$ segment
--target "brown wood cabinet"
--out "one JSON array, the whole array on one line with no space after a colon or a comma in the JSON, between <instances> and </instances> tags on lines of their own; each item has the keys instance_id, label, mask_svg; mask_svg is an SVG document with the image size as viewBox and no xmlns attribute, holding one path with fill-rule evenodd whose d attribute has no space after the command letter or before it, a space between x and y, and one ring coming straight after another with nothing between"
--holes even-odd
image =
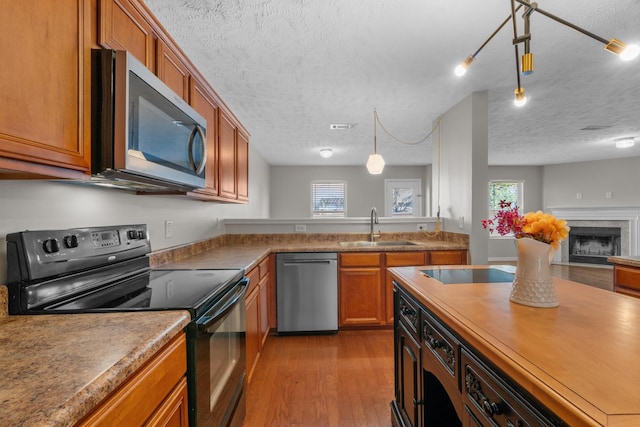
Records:
<instances>
[{"instance_id":1,"label":"brown wood cabinet","mask_svg":"<svg viewBox=\"0 0 640 427\"><path fill-rule=\"evenodd\" d=\"M220 110L219 117L219 174L219 195L224 198L233 199L237 199L236 160L236 128L232 121L224 111Z\"/></svg>"},{"instance_id":2,"label":"brown wood cabinet","mask_svg":"<svg viewBox=\"0 0 640 427\"><path fill-rule=\"evenodd\" d=\"M387 252L385 255L386 263L385 267L414 266L426 265L428 256L428 252L422 251L413 251L409 252ZM393 284L391 276L385 269L385 308L386 324L393 324L394 309L393 294Z\"/></svg>"},{"instance_id":3,"label":"brown wood cabinet","mask_svg":"<svg viewBox=\"0 0 640 427\"><path fill-rule=\"evenodd\" d=\"M468 259L467 251L463 250L437 250L433 251L429 251L428 256L427 265L464 265L468 264Z\"/></svg>"},{"instance_id":4,"label":"brown wood cabinet","mask_svg":"<svg viewBox=\"0 0 640 427\"><path fill-rule=\"evenodd\" d=\"M240 202L244 202L248 201L249 193L249 137L239 129L237 131L237 138L236 163L235 170L236 168L237 191L237 200Z\"/></svg>"},{"instance_id":5,"label":"brown wood cabinet","mask_svg":"<svg viewBox=\"0 0 640 427\"><path fill-rule=\"evenodd\" d=\"M271 276L270 269L271 257L265 257L258 265L250 270L246 275L249 279L250 284L245 298L246 310L246 358L247 380L251 380L256 365L265 342L268 337L271 325L269 317L270 307L272 303L270 295L271 293Z\"/></svg>"},{"instance_id":6,"label":"brown wood cabinet","mask_svg":"<svg viewBox=\"0 0 640 427\"><path fill-rule=\"evenodd\" d=\"M339 327L352 326L375 326L384 324L385 320L384 309L384 292L382 279L383 275L383 253L363 252L361 253L340 253L339 258Z\"/></svg>"},{"instance_id":7,"label":"brown wood cabinet","mask_svg":"<svg viewBox=\"0 0 640 427\"><path fill-rule=\"evenodd\" d=\"M88 2L63 2L34 6L28 2L3 1L0 28L4 37L0 37L0 46L7 71L0 80L0 103L11 106L0 117L0 179L43 178L63 178L86 179L91 171L91 62L90 49L98 46L118 50L127 50L207 119L207 155L206 188L188 193L188 196L204 200L243 203L248 202L248 179L249 135L184 53L141 0L95 0ZM43 57L42 52L56 52Z\"/></svg>"},{"instance_id":8,"label":"brown wood cabinet","mask_svg":"<svg viewBox=\"0 0 640 427\"><path fill-rule=\"evenodd\" d=\"M269 310L270 300L269 296L270 292L270 277L269 266L270 258L266 257L259 264L260 281L259 284L259 300L260 322L260 331L261 339L260 348L262 349L270 332Z\"/></svg>"},{"instance_id":9,"label":"brown wood cabinet","mask_svg":"<svg viewBox=\"0 0 640 427\"><path fill-rule=\"evenodd\" d=\"M369 326L392 325L394 313L393 300L393 285L391 277L387 271L389 267L430 265L462 265L467 264L467 250L439 250L437 251L408 251L382 252L357 252L340 254L339 275L339 327L350 326Z\"/></svg>"},{"instance_id":10,"label":"brown wood cabinet","mask_svg":"<svg viewBox=\"0 0 640 427\"><path fill-rule=\"evenodd\" d=\"M630 266L614 264L614 292L623 294L640 298L640 268Z\"/></svg>"},{"instance_id":11,"label":"brown wood cabinet","mask_svg":"<svg viewBox=\"0 0 640 427\"><path fill-rule=\"evenodd\" d=\"M156 53L156 75L169 87L184 100L189 102L189 90L190 72L188 67L176 48L161 39L158 39Z\"/></svg>"},{"instance_id":12,"label":"brown wood cabinet","mask_svg":"<svg viewBox=\"0 0 640 427\"><path fill-rule=\"evenodd\" d=\"M82 421L77 425L83 427L112 426L116 425L139 426L159 426L186 427L188 423L188 405L186 379L186 339L183 332L164 347L147 363Z\"/></svg>"},{"instance_id":13,"label":"brown wood cabinet","mask_svg":"<svg viewBox=\"0 0 640 427\"><path fill-rule=\"evenodd\" d=\"M116 50L126 50L133 54L138 60L147 66L150 70L155 71L155 37L151 23L153 19L145 8L140 6L140 2L129 0L98 0L98 42L101 46Z\"/></svg>"},{"instance_id":14,"label":"brown wood cabinet","mask_svg":"<svg viewBox=\"0 0 640 427\"><path fill-rule=\"evenodd\" d=\"M8 179L31 178L84 178L90 169L90 104L85 101L90 95L90 58L88 48L91 41L91 10L89 2L43 2L36 5L30 2L2 1L0 7L0 48L3 72L0 81L0 103L2 110L0 117L0 178Z\"/></svg>"},{"instance_id":15,"label":"brown wood cabinet","mask_svg":"<svg viewBox=\"0 0 640 427\"><path fill-rule=\"evenodd\" d=\"M206 182L206 188L202 189L196 190L196 194L200 193L205 196L212 196L217 197L219 188L218 184L219 180L218 173L218 121L219 107L209 90L200 82L196 79L190 79L190 86L189 97L191 106L201 115L206 119L207 123L206 143L207 145Z\"/></svg>"}]
</instances>

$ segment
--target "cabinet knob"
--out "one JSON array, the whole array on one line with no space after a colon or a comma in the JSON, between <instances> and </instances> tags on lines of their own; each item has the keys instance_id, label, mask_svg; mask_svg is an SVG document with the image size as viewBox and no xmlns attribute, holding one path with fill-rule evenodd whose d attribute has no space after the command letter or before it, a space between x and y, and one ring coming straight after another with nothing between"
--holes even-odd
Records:
<instances>
[{"instance_id":1,"label":"cabinet knob","mask_svg":"<svg viewBox=\"0 0 640 427\"><path fill-rule=\"evenodd\" d=\"M501 413L501 409L498 403L489 401L489 400L485 398L482 403L483 410L490 416L494 415L498 415Z\"/></svg>"}]
</instances>

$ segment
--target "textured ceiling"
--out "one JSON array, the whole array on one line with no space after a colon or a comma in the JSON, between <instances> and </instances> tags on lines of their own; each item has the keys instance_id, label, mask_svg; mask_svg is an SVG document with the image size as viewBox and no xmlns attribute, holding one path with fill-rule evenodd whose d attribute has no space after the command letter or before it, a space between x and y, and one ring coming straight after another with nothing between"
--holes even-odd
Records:
<instances>
[{"instance_id":1,"label":"textured ceiling","mask_svg":"<svg viewBox=\"0 0 640 427\"><path fill-rule=\"evenodd\" d=\"M535 72L521 80L530 101L523 109L512 106L516 82L512 27L509 23L481 52L465 77L457 78L452 69L483 42L510 13L510 0L169 0L146 0L146 3L251 134L251 143L271 165L360 165L373 150L373 112L375 108L385 129L406 143L422 140L436 119L473 91L489 91L489 165L541 165L635 156L640 156L640 58L628 63L603 50L603 45L536 12L531 18L532 50L535 56ZM539 0L539 7L607 39L615 37L628 43L640 43L640 0ZM389 165L422 165L431 163L433 137L418 145L402 144L388 137L378 126L377 149ZM638 143L632 149L615 149L614 138L636 136ZM329 130L330 123L356 124L351 130L342 131ZM332 147L335 156L325 160L318 155L321 147ZM581 130L590 126L609 126L599 130ZM522 33L522 20L518 14L518 30Z\"/></svg>"}]
</instances>

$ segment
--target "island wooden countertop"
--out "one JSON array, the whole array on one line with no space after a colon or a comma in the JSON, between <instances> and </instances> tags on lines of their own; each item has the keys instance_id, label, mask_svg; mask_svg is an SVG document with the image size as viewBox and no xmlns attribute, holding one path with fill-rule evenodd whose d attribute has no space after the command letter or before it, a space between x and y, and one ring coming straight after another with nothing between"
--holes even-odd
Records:
<instances>
[{"instance_id":1,"label":"island wooden countertop","mask_svg":"<svg viewBox=\"0 0 640 427\"><path fill-rule=\"evenodd\" d=\"M188 324L190 317L187 311L164 311L160 312L145 312L12 316L0 315L0 403L0 426L73 426L85 416L138 369Z\"/></svg>"},{"instance_id":2,"label":"island wooden countertop","mask_svg":"<svg viewBox=\"0 0 640 427\"><path fill-rule=\"evenodd\" d=\"M566 280L554 278L559 304L558 308L533 308L508 301L512 283L444 284L421 273L425 267L397 267L389 270L394 278L465 341L570 425L640 426L640 362L640 299L630 297ZM480 266L441 266L427 268L485 268Z\"/></svg>"}]
</instances>

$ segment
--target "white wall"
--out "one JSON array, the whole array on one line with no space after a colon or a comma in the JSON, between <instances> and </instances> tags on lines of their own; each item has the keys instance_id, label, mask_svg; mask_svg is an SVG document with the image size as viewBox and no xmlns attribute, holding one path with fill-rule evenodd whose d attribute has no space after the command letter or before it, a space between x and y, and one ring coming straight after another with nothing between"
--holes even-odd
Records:
<instances>
[{"instance_id":1,"label":"white wall","mask_svg":"<svg viewBox=\"0 0 640 427\"><path fill-rule=\"evenodd\" d=\"M543 202L542 198L543 188L543 167L539 166L490 166L488 170L488 180L523 180L523 212L543 210ZM516 250L513 242L513 238L504 238L496 234L490 236L489 245L488 258L493 261L508 260L514 260L516 257ZM479 219L487 218L487 213Z\"/></svg>"},{"instance_id":2,"label":"white wall","mask_svg":"<svg viewBox=\"0 0 640 427\"><path fill-rule=\"evenodd\" d=\"M58 182L36 181L0 181L0 284L4 282L6 275L6 234L29 229L60 229L76 227L142 223L148 224L153 251L216 236L225 233L224 226L218 227L218 219L231 218L267 218L269 210L269 166L259 154L250 146L249 203L245 205L198 201L176 196L137 195L127 191L91 187ZM165 239L163 222L167 219L173 221L173 238Z\"/></svg>"},{"instance_id":3,"label":"white wall","mask_svg":"<svg viewBox=\"0 0 640 427\"><path fill-rule=\"evenodd\" d=\"M483 232L480 220L485 217L488 209L487 193L488 185L488 92L475 92L466 97L442 116L441 129L440 154L436 143L434 145L433 168L433 187L432 185L434 212L440 207L440 215L456 228L447 230L471 235L469 248L472 264L486 264L488 254L488 234Z\"/></svg>"},{"instance_id":4,"label":"white wall","mask_svg":"<svg viewBox=\"0 0 640 427\"><path fill-rule=\"evenodd\" d=\"M636 207L640 206L640 157L625 158L597 161L545 166L543 178L544 182L544 209L551 207ZM606 192L611 192L611 198L606 197ZM582 199L577 199L577 193L581 193Z\"/></svg>"},{"instance_id":5,"label":"white wall","mask_svg":"<svg viewBox=\"0 0 640 427\"><path fill-rule=\"evenodd\" d=\"M363 164L358 166L271 166L270 195L271 193L270 212L270 218L311 218L311 182L317 180L341 180L347 182L347 217L368 217L372 207L376 207L380 216L384 216L384 179L421 179L423 196L425 194L426 182L425 184L426 166L385 166L383 173L379 175L370 175ZM423 201L422 211L426 212Z\"/></svg>"}]
</instances>

